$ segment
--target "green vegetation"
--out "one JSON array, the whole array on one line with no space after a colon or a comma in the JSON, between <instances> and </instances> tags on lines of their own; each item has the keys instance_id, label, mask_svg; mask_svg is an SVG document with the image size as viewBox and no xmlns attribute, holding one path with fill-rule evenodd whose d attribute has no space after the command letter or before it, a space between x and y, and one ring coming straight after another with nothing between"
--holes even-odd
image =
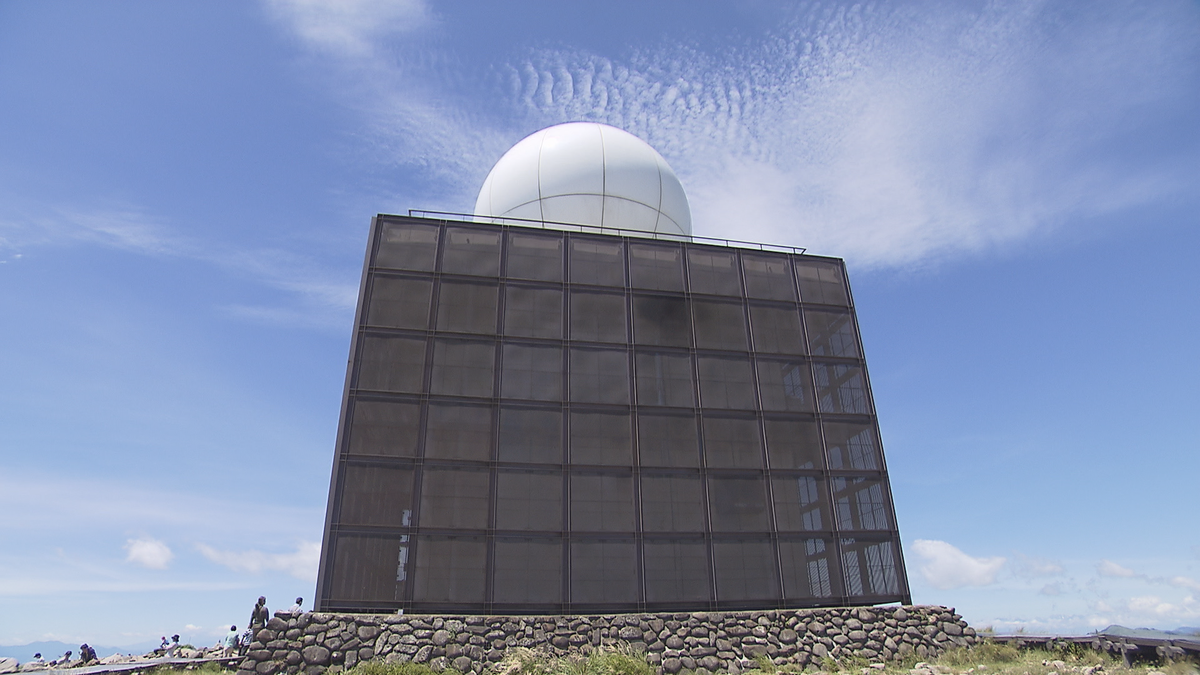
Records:
<instances>
[{"instance_id":1,"label":"green vegetation","mask_svg":"<svg viewBox=\"0 0 1200 675\"><path fill-rule=\"evenodd\" d=\"M765 657L755 659L755 668L745 671L742 675L783 675L806 672L812 675L1180 675L1200 675L1200 670L1195 663L1183 661L1160 665L1139 664L1127 669L1120 659L1079 646L1058 650L1020 649L1001 643L984 642L971 648L950 650L937 659L921 661L914 655L901 660L873 664L861 658L825 659L819 664L810 664L807 669L794 665L778 666ZM585 656L554 657L541 651L519 648L511 650L505 660L489 668L488 675L655 675L656 667L647 663L642 654L628 649L602 649ZM343 675L463 675L452 669L435 671L427 664L370 662L359 663ZM187 669L204 675L227 675L231 673L213 662ZM151 675L170 675L172 668L162 668L151 671ZM686 670L679 675L693 675Z\"/></svg>"}]
</instances>

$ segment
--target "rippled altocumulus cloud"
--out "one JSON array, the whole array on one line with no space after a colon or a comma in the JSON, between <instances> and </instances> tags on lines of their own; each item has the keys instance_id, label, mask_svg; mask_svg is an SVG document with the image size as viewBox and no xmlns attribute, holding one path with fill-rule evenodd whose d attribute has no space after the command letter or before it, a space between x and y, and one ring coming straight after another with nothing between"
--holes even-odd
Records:
<instances>
[{"instance_id":1,"label":"rippled altocumulus cloud","mask_svg":"<svg viewBox=\"0 0 1200 675\"><path fill-rule=\"evenodd\" d=\"M1188 121L1200 116L1200 8L1186 1L1081 3L1076 6L1028 0L970 4L939 2L801 5L770 34L698 45L667 43L620 59L576 49L527 47L524 57L501 63L479 63L405 31L362 33L343 54L343 93L369 116L372 144L381 160L417 167L435 183L410 196L449 207L468 208L488 166L525 133L564 120L596 120L628 129L660 149L680 175L691 199L696 233L806 246L815 252L846 256L861 265L909 265L1022 241L1068 223L1187 194L1200 177L1200 133ZM283 13L298 0L273 0ZM372 25L358 16L346 26Z\"/></svg>"},{"instance_id":2,"label":"rippled altocumulus cloud","mask_svg":"<svg viewBox=\"0 0 1200 675\"><path fill-rule=\"evenodd\" d=\"M844 255L861 264L902 265L1018 240L1073 219L1105 214L1183 193L1200 175L1186 160L1198 148L1195 131L1151 154L1140 151L1153 141L1154 127L1200 111L1195 90L1200 19L1196 6L1183 3L1109 3L1078 15L1046 2L992 3L971 9L949 4L836 6L809 4L775 35L719 54L676 45L638 54L624 63L581 52L543 51L508 67L502 75L510 97L545 120L596 119L629 129L659 147L683 178L693 206L697 233L803 245L817 252Z\"/></svg>"}]
</instances>

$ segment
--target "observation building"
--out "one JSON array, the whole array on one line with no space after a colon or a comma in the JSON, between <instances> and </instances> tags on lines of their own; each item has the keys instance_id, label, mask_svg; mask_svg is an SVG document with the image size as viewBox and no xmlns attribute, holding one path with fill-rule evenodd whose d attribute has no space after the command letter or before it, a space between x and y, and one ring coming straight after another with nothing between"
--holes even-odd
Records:
<instances>
[{"instance_id":1,"label":"observation building","mask_svg":"<svg viewBox=\"0 0 1200 675\"><path fill-rule=\"evenodd\" d=\"M621 130L589 122L548 127L521 141L499 160L483 184L473 214L379 215L372 220L350 351L317 587L318 611L486 614L557 614L791 608L911 602L855 312L843 261L790 248L693 237L686 193L664 159L646 143Z\"/></svg>"}]
</instances>

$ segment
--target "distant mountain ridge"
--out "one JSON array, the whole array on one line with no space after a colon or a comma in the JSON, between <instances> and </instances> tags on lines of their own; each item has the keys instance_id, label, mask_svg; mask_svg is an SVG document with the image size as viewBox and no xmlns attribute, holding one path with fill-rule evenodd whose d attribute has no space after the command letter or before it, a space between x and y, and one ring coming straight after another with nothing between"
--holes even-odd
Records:
<instances>
[{"instance_id":1,"label":"distant mountain ridge","mask_svg":"<svg viewBox=\"0 0 1200 675\"><path fill-rule=\"evenodd\" d=\"M80 644L71 644L58 641L40 641L22 645L0 645L0 657L16 658L20 663L26 663L32 660L35 653L41 653L46 660L58 659L68 650L72 651L74 655L78 655ZM121 647L91 645L100 658L116 653L129 654L146 654L159 646L159 641L149 641Z\"/></svg>"},{"instance_id":2,"label":"distant mountain ridge","mask_svg":"<svg viewBox=\"0 0 1200 675\"><path fill-rule=\"evenodd\" d=\"M1200 639L1200 628L1194 627L1180 627L1174 630L1162 630L1146 628L1130 628L1118 625L1111 625L1097 632L1098 634L1128 637L1161 639L1184 638Z\"/></svg>"}]
</instances>

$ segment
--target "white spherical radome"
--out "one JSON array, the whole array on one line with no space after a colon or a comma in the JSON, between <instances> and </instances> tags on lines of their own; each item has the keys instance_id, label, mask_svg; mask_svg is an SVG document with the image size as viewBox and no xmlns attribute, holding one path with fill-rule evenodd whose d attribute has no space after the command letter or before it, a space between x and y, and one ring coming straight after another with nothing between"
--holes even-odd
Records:
<instances>
[{"instance_id":1,"label":"white spherical radome","mask_svg":"<svg viewBox=\"0 0 1200 675\"><path fill-rule=\"evenodd\" d=\"M678 179L663 157L644 141L625 131L599 123L574 122L549 127L524 138L500 158L483 183L474 210L475 216L496 219L511 218L682 235L691 235L691 217L686 195Z\"/></svg>"}]
</instances>

